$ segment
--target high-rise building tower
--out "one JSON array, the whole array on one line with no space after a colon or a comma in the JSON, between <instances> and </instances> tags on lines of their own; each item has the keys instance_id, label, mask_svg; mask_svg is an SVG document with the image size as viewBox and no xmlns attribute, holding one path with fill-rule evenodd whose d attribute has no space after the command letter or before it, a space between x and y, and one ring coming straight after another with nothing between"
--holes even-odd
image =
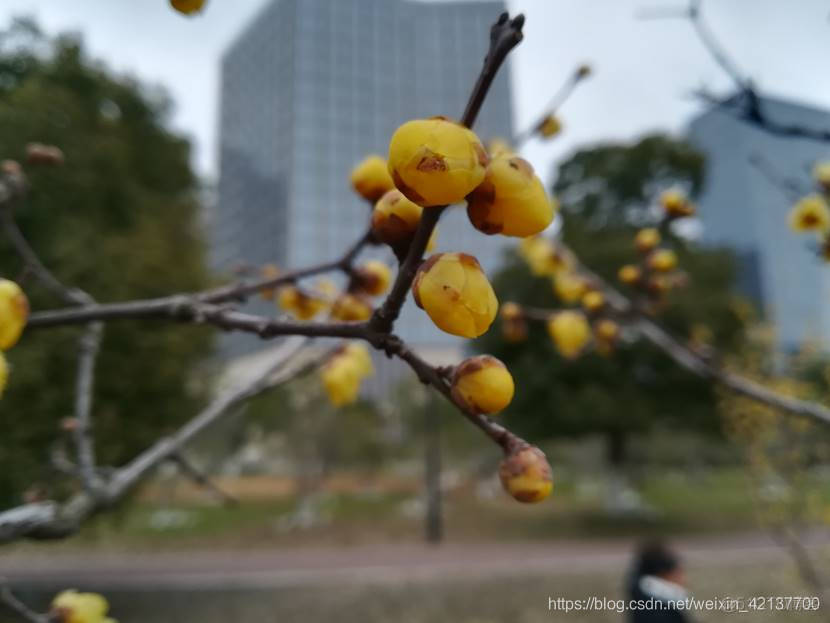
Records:
<instances>
[{"instance_id":1,"label":"high-rise building tower","mask_svg":"<svg viewBox=\"0 0 830 623\"><path fill-rule=\"evenodd\" d=\"M762 158L762 165L781 178L799 180L808 193L811 183L810 172L814 162L830 158L830 148L825 144L810 140L774 135L734 117L729 111L713 108L694 119L689 126L689 140L706 155L705 184L699 202L699 214L702 222L704 242L730 247L737 252L741 267L740 279L741 289L759 303L767 319L775 328L779 347L790 350L806 340L816 341L830 349L830 268L818 258L811 237L797 235L789 230L787 216L795 198L788 198L753 161ZM764 114L782 124L793 124L817 128L830 128L830 113L777 99L764 98L761 103Z\"/></svg>"},{"instance_id":2,"label":"high-rise building tower","mask_svg":"<svg viewBox=\"0 0 830 623\"><path fill-rule=\"evenodd\" d=\"M370 208L350 190L350 169L368 153L385 155L392 132L405 120L440 115L460 117L487 50L490 26L504 9L504 2L423 2L415 0L274 0L266 6L223 56L221 73L220 168L218 203L213 220L215 266L221 270L243 261L256 266L271 262L291 269L338 257L365 230ZM506 239L485 236L471 227L461 206L447 212L439 224L438 251L464 251L475 255L488 270L499 262ZM509 68L505 66L493 84L475 127L481 139L512 135ZM395 331L416 344L456 345L462 342L441 332L409 301ZM228 336L227 349L237 354L255 346L243 336Z\"/></svg>"}]
</instances>

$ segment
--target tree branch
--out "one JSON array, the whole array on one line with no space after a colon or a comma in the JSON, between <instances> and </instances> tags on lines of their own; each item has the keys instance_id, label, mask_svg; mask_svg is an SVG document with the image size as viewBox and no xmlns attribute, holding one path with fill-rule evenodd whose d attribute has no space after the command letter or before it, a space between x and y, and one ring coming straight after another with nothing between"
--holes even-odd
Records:
<instances>
[{"instance_id":1,"label":"tree branch","mask_svg":"<svg viewBox=\"0 0 830 623\"><path fill-rule=\"evenodd\" d=\"M0 513L0 544L24 538L42 539L63 538L77 532L83 522L96 513L116 503L157 466L172 457L206 429L243 402L291 380L314 368L327 356L328 352L308 357L304 361L294 362L308 341L295 336L281 345L258 374L218 397L203 410L171 436L161 439L126 465L115 470L110 478L99 486L98 495L93 496L85 491L78 492L64 503L50 501L27 504Z\"/></svg>"},{"instance_id":2,"label":"tree branch","mask_svg":"<svg viewBox=\"0 0 830 623\"><path fill-rule=\"evenodd\" d=\"M4 578L0 578L0 603L4 604L8 609L18 615L21 619L30 623L55 623L55 620L49 615L37 613L20 600L15 596Z\"/></svg>"}]
</instances>

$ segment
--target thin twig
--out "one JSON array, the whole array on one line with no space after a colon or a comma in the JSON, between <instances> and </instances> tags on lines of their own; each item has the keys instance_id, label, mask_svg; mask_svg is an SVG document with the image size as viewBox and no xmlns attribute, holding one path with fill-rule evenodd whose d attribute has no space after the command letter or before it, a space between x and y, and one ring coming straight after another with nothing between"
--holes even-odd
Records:
<instances>
[{"instance_id":1,"label":"thin twig","mask_svg":"<svg viewBox=\"0 0 830 623\"><path fill-rule=\"evenodd\" d=\"M21 619L30 623L54 623L54 619L48 615L39 613L33 610L15 596L4 577L0 579L0 603L4 604L7 608L19 616Z\"/></svg>"},{"instance_id":2,"label":"thin twig","mask_svg":"<svg viewBox=\"0 0 830 623\"><path fill-rule=\"evenodd\" d=\"M239 501L236 497L225 491L220 487L205 473L194 466L184 455L180 450L171 455L171 461L176 464L180 472L192 480L197 484L211 492L228 506L238 505Z\"/></svg>"}]
</instances>

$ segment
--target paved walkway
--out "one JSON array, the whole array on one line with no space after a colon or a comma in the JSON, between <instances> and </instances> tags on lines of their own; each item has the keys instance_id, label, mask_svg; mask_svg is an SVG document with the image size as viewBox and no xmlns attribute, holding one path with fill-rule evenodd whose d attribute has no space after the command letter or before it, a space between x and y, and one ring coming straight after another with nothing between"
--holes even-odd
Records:
<instances>
[{"instance_id":1,"label":"paved walkway","mask_svg":"<svg viewBox=\"0 0 830 623\"><path fill-rule=\"evenodd\" d=\"M476 578L528 572L569 573L588 573L600 570L618 574L624 571L631 555L633 542L620 540L505 544L451 544L434 547L414 544L265 550L132 553L50 553L45 549L41 552L0 556L0 573L13 583L36 584L75 583L99 586L150 589L257 587L304 585L319 583L416 581L444 576ZM689 565L788 564L788 555L767 536L759 534L674 541L675 546Z\"/></svg>"}]
</instances>

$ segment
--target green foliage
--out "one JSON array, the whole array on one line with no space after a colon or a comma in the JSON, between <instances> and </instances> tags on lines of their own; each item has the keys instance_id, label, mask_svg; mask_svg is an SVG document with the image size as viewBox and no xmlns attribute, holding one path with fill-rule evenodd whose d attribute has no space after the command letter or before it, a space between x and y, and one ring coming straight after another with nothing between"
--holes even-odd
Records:
<instances>
[{"instance_id":1,"label":"green foliage","mask_svg":"<svg viewBox=\"0 0 830 623\"><path fill-rule=\"evenodd\" d=\"M685 142L674 140L663 135L650 135L633 144L609 144L580 150L559 167L554 193L560 198L563 211L568 214L579 212L591 225L600 226L638 223L648 218L647 210L657 191L673 185L681 185L692 195L700 189L704 174L704 157Z\"/></svg>"},{"instance_id":2,"label":"green foliage","mask_svg":"<svg viewBox=\"0 0 830 623\"><path fill-rule=\"evenodd\" d=\"M26 200L14 207L18 224L43 260L64 283L82 287L100 301L149 297L201 288L208 284L204 244L198 222L197 183L189 164L189 143L165 128L169 102L162 96L149 97L139 83L114 75L85 57L81 42L68 38L46 39L27 22L0 34L0 157L22 159L26 143L34 141L59 145L66 155L66 164L58 168L26 168L31 188ZM210 351L210 334L206 330L144 322L123 322L107 326L99 361L94 413L100 463L120 464L193 413L201 400L193 369ZM45 468L49 445L60 441L59 420L72 414L77 329L30 331L8 355L13 369L8 391L0 406L0 429L5 432L0 454L0 502L7 503L32 482L54 480ZM64 305L24 276L21 281L35 310ZM23 267L4 241L0 245L0 275L18 279Z\"/></svg>"},{"instance_id":3,"label":"green foliage","mask_svg":"<svg viewBox=\"0 0 830 623\"><path fill-rule=\"evenodd\" d=\"M624 441L630 433L647 431L657 423L674 428L719 430L712 384L676 366L660 351L643 340L621 345L609 358L592 352L567 362L557 355L542 322L530 324L529 340L518 344L505 343L498 331L491 331L476 343L476 348L504 360L517 380L516 395L505 416L507 424L536 441L549 437L573 437L591 434L606 434L612 459L620 460ZM565 212L564 240L590 268L614 285L619 266L638 260L633 246L634 220L642 222L650 195L669 180L696 188L701 182L702 158L685 145L663 137L650 137L632 146L607 146L579 152L562 166L556 187ZM703 323L713 332L715 345L728 350L740 340L742 322L736 312L731 288L734 274L730 253L676 241L681 268L689 273L688 287L670 293L668 306L658 320L682 340L689 336L693 325ZM560 308L549 279L533 277L524 263L512 255L493 281L499 300L546 308ZM641 213L632 217L631 208L637 204Z\"/></svg>"}]
</instances>

